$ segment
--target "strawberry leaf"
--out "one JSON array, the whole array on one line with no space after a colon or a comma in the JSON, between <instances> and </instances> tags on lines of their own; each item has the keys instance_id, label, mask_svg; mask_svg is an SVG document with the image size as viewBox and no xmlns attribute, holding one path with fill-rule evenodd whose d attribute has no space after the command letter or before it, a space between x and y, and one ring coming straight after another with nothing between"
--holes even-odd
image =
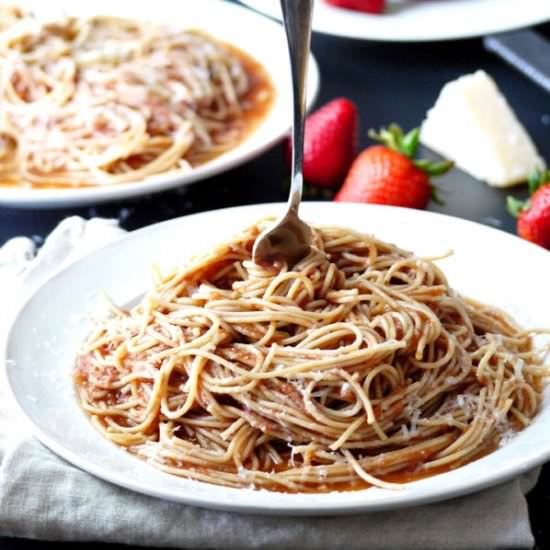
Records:
<instances>
[{"instance_id":1,"label":"strawberry leaf","mask_svg":"<svg viewBox=\"0 0 550 550\"><path fill-rule=\"evenodd\" d=\"M418 159L414 161L414 165L418 168L424 171L430 162L428 159Z\"/></svg>"},{"instance_id":2,"label":"strawberry leaf","mask_svg":"<svg viewBox=\"0 0 550 550\"><path fill-rule=\"evenodd\" d=\"M424 159L420 159L414 160L418 147L420 139L420 128L414 128L405 134L399 125L394 123L385 128L381 128L378 132L374 130L369 130L368 135L370 138L381 143L387 147L402 154L413 161L416 167L432 177L439 176L450 170L455 164L451 161L446 160L437 162Z\"/></svg>"},{"instance_id":3,"label":"strawberry leaf","mask_svg":"<svg viewBox=\"0 0 550 550\"><path fill-rule=\"evenodd\" d=\"M420 136L420 128L415 128L410 131L403 137L401 142L402 150L403 154L412 159L416 153L418 147Z\"/></svg>"},{"instance_id":4,"label":"strawberry leaf","mask_svg":"<svg viewBox=\"0 0 550 550\"><path fill-rule=\"evenodd\" d=\"M534 170L529 176L528 181L528 185L529 195L531 195L535 193L538 188L540 183L541 175L539 170Z\"/></svg>"},{"instance_id":5,"label":"strawberry leaf","mask_svg":"<svg viewBox=\"0 0 550 550\"><path fill-rule=\"evenodd\" d=\"M447 172L454 166L453 162L448 160L436 162L425 159L420 159L414 161L415 166L430 176L434 177L439 176Z\"/></svg>"},{"instance_id":6,"label":"strawberry leaf","mask_svg":"<svg viewBox=\"0 0 550 550\"><path fill-rule=\"evenodd\" d=\"M403 130L396 124L391 124L386 128L381 128L377 133L374 129L369 130L368 135L370 138L381 143L391 149L403 153L402 145L403 139Z\"/></svg>"},{"instance_id":7,"label":"strawberry leaf","mask_svg":"<svg viewBox=\"0 0 550 550\"><path fill-rule=\"evenodd\" d=\"M396 143L393 134L388 130L390 129L382 128L378 131L371 129L368 132L368 137L373 140L383 144L392 149L396 149L397 144Z\"/></svg>"},{"instance_id":8,"label":"strawberry leaf","mask_svg":"<svg viewBox=\"0 0 550 550\"><path fill-rule=\"evenodd\" d=\"M395 133L390 129L388 130L384 129L381 131L381 135L387 146L395 150L399 150L398 138Z\"/></svg>"},{"instance_id":9,"label":"strawberry leaf","mask_svg":"<svg viewBox=\"0 0 550 550\"><path fill-rule=\"evenodd\" d=\"M403 132L400 126L394 123L393 123L387 128L392 137L393 142L395 145L394 149L400 152L403 152Z\"/></svg>"},{"instance_id":10,"label":"strawberry leaf","mask_svg":"<svg viewBox=\"0 0 550 550\"><path fill-rule=\"evenodd\" d=\"M523 201L516 198L512 196L508 196L506 200L507 208L508 212L514 217L517 218L521 212L529 208L529 201Z\"/></svg>"},{"instance_id":11,"label":"strawberry leaf","mask_svg":"<svg viewBox=\"0 0 550 550\"><path fill-rule=\"evenodd\" d=\"M454 162L449 160L439 162L429 163L425 171L431 176L439 176L444 174L450 170L454 166Z\"/></svg>"},{"instance_id":12,"label":"strawberry leaf","mask_svg":"<svg viewBox=\"0 0 550 550\"><path fill-rule=\"evenodd\" d=\"M529 194L532 195L541 187L546 183L550 182L550 170L541 170L535 169L530 175L528 179L528 186Z\"/></svg>"},{"instance_id":13,"label":"strawberry leaf","mask_svg":"<svg viewBox=\"0 0 550 550\"><path fill-rule=\"evenodd\" d=\"M440 206L445 206L445 202L443 201L439 195L439 191L437 187L432 185L431 188L431 200L436 204Z\"/></svg>"}]
</instances>

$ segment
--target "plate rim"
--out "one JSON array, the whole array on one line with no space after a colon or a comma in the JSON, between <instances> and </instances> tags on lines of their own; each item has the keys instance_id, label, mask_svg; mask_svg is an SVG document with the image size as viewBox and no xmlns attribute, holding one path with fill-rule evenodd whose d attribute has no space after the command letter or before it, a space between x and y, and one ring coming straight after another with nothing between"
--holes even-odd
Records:
<instances>
[{"instance_id":1,"label":"plate rim","mask_svg":"<svg viewBox=\"0 0 550 550\"><path fill-rule=\"evenodd\" d=\"M542 24L550 21L550 6L547 14L543 18L534 15L517 20L510 19L506 25L489 25L483 30L472 30L464 32L440 32L436 31L425 37L416 35L399 35L388 33L374 33L368 34L345 30L341 31L330 26L317 23L314 16L312 30L316 32L330 36L365 41L399 43L424 43L477 38L485 35L511 31L526 27ZM254 11L274 20L279 21L279 17L273 14L268 10L262 9L260 3L266 0L237 0L242 4ZM362 14L356 14L363 17L381 17L376 15ZM321 4L324 0L317 0Z\"/></svg>"},{"instance_id":2,"label":"plate rim","mask_svg":"<svg viewBox=\"0 0 550 550\"><path fill-rule=\"evenodd\" d=\"M393 510L447 500L476 492L501 484L526 472L550 459L550 444L522 459L521 464L486 472L482 480L449 489L440 489L436 483L431 493L421 496L410 494L408 499L403 493L398 499L390 499L380 502L352 502L335 508L333 503L322 499L322 493L317 493L318 501L305 507L303 503L298 502L294 505L286 503L282 505L274 499L272 504L269 499L264 500L259 508L256 503L249 504L233 501L227 496L216 501L210 492L205 495L171 495L162 490L141 486L126 479L118 477L106 468L60 444L43 431L25 411L16 394L10 379L9 344L19 319L25 310L51 281L65 276L72 270L77 270L82 260L102 255L130 240L139 240L160 226L164 229L203 216L215 216L220 213L231 212L236 216L242 212L253 211L259 207L279 211L283 209L285 203L262 203L257 204L224 208L197 213L149 225L128 233L120 239L84 256L50 277L23 300L13 314L0 345L0 380L5 381L6 395L37 439L57 455L84 471L120 487L165 500L184 503L204 508L262 515L298 515L302 516L345 515ZM404 208L379 205L367 205L348 203L331 203L312 201L304 204L314 209L331 208L356 210L365 207L383 211L393 211L414 212L447 222L463 224L506 239L512 239L536 253L547 253L543 249L512 234L480 223L437 212L427 211L416 211ZM222 488L230 493L248 491L250 489L238 489ZM378 491L373 489L339 493L350 494ZM102 437L90 423L90 428L98 438ZM214 489L218 486L192 481ZM426 479L438 479L438 475ZM267 491L252 491L257 494Z\"/></svg>"}]
</instances>

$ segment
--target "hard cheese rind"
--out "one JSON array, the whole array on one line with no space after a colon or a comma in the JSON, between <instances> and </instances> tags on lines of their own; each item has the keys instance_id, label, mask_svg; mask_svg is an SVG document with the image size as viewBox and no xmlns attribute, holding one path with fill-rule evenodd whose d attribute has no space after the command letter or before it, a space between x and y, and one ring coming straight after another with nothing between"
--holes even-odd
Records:
<instances>
[{"instance_id":1,"label":"hard cheese rind","mask_svg":"<svg viewBox=\"0 0 550 550\"><path fill-rule=\"evenodd\" d=\"M538 154L533 142L490 76L481 70L473 74L463 76L454 81L447 83L443 88L434 106L427 114L421 128L421 142L429 148L454 161L456 165L476 178L485 181L494 187L506 187L525 181L533 170L544 168L544 161Z\"/></svg>"}]
</instances>

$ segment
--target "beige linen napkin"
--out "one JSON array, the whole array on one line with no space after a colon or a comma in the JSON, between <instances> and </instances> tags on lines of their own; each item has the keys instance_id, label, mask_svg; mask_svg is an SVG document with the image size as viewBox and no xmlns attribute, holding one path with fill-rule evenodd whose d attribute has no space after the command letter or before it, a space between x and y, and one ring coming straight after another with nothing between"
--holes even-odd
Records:
<instances>
[{"instance_id":1,"label":"beige linen napkin","mask_svg":"<svg viewBox=\"0 0 550 550\"><path fill-rule=\"evenodd\" d=\"M0 388L0 536L66 541L99 541L135 545L195 549L317 549L439 549L512 549L531 548L534 542L530 527L525 494L536 483L538 471L493 488L464 497L430 505L393 511L338 517L276 517L218 512L173 503L133 493L100 480L63 461L37 442L21 427L25 425L8 406ZM9 311L24 294L80 255L120 236L123 232L113 221L96 219L87 222L75 217L66 220L52 233L36 256L32 242L21 238L8 242L0 251L0 332L5 329Z\"/></svg>"}]
</instances>

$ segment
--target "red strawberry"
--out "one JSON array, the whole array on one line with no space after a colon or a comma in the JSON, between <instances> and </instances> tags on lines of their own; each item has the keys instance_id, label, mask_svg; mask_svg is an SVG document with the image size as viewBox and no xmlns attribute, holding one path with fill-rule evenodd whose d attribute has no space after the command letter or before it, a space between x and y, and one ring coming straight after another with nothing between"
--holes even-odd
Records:
<instances>
[{"instance_id":1,"label":"red strawberry","mask_svg":"<svg viewBox=\"0 0 550 550\"><path fill-rule=\"evenodd\" d=\"M362 152L353 163L342 187L335 197L334 201L374 203L416 208L425 208L431 197L438 201L430 182L430 176L436 176L445 173L452 165L451 161L433 162L413 159L417 149L419 140L419 130L415 129L406 134L396 125L392 125L387 129L382 129L379 134L370 131L369 135L384 144L369 147Z\"/></svg>"},{"instance_id":2,"label":"red strawberry","mask_svg":"<svg viewBox=\"0 0 550 550\"><path fill-rule=\"evenodd\" d=\"M509 196L507 200L508 209L511 214L518 218L517 225L517 232L519 236L527 240L550 250L550 171L540 172L536 171L529 179L529 184L530 198L526 201L521 201Z\"/></svg>"},{"instance_id":3,"label":"red strawberry","mask_svg":"<svg viewBox=\"0 0 550 550\"><path fill-rule=\"evenodd\" d=\"M327 3L337 7L358 11L369 13L378 14L383 12L385 7L385 0L325 0Z\"/></svg>"},{"instance_id":4,"label":"red strawberry","mask_svg":"<svg viewBox=\"0 0 550 550\"><path fill-rule=\"evenodd\" d=\"M304 148L304 162L303 171L305 181L321 187L334 187L341 183L347 172L356 154L357 148L358 116L355 104L346 98L338 98L331 101L307 117L305 125ZM291 142L289 138L286 148L286 158L289 165L291 156Z\"/></svg>"}]
</instances>

